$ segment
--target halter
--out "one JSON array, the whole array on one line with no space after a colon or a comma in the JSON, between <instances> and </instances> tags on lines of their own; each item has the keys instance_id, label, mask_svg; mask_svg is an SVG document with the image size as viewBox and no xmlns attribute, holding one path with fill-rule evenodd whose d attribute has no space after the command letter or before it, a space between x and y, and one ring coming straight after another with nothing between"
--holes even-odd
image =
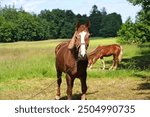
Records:
<instances>
[{"instance_id":1,"label":"halter","mask_svg":"<svg viewBox=\"0 0 150 117\"><path fill-rule=\"evenodd\" d=\"M86 45L86 43L81 43L81 45Z\"/></svg>"}]
</instances>

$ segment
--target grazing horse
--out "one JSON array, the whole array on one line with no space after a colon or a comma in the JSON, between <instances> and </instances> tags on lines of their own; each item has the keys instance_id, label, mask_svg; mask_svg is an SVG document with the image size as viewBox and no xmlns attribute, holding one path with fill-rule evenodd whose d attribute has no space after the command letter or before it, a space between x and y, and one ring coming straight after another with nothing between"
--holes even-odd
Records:
<instances>
[{"instance_id":1,"label":"grazing horse","mask_svg":"<svg viewBox=\"0 0 150 117\"><path fill-rule=\"evenodd\" d=\"M81 82L81 88L82 92L81 99L85 100L86 99L87 83L86 85L87 71L88 62L87 55L87 49L89 45L89 36L90 36L89 32L90 22L89 22L86 24L79 25L81 24L77 23L75 32L71 40L67 42L60 43L55 49L56 61L57 80L57 91L55 99L60 99L60 86L62 81L61 76L62 76L62 72L66 73L67 91L67 100L72 99L72 90L75 78L79 78Z\"/></svg>"},{"instance_id":2,"label":"grazing horse","mask_svg":"<svg viewBox=\"0 0 150 117\"><path fill-rule=\"evenodd\" d=\"M116 44L111 44L113 45L99 46L94 50L90 53L88 55L88 67L89 67L91 68L93 63L94 65L95 63L98 59L101 59L102 60L103 68L104 71L105 67L105 63L103 59L103 57L111 56L112 54L113 58L113 63L111 67L110 66L109 70L113 69L114 70L116 69L119 63L120 61L121 63L122 55L122 47L120 45Z\"/></svg>"}]
</instances>

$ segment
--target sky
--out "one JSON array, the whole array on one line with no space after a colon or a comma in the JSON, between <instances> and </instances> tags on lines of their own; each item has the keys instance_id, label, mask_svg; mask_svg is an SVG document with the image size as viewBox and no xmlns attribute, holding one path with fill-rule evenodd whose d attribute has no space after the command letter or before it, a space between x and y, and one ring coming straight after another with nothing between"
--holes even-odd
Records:
<instances>
[{"instance_id":1,"label":"sky","mask_svg":"<svg viewBox=\"0 0 150 117\"><path fill-rule=\"evenodd\" d=\"M24 7L23 8L24 10L28 12L40 13L41 10L48 9L50 10L60 8L58 9L67 10L71 10L76 14L80 13L80 14L84 15L83 14L89 15L93 5L97 5L98 9L100 10L104 7L105 7L108 14L114 12L115 12L121 15L122 17L123 22L125 22L128 17L130 16L133 21L135 21L135 17L138 11L140 11L141 7L139 6L134 6L126 0L0 0L0 3L2 7L6 5L12 5L14 4L16 8Z\"/></svg>"}]
</instances>

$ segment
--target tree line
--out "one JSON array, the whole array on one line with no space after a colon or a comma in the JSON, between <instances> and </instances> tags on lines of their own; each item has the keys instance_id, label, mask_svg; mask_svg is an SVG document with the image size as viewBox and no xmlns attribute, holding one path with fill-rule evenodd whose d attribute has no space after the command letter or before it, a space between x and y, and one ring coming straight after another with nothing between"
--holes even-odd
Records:
<instances>
[{"instance_id":1,"label":"tree line","mask_svg":"<svg viewBox=\"0 0 150 117\"><path fill-rule=\"evenodd\" d=\"M150 42L150 0L127 0L134 5L139 5L141 6L141 10L138 13L136 17L136 19L135 23L133 23L130 17L126 20L126 22L122 25L120 30L119 30L118 34L120 37L119 42L124 43L139 43Z\"/></svg>"},{"instance_id":2,"label":"tree line","mask_svg":"<svg viewBox=\"0 0 150 117\"><path fill-rule=\"evenodd\" d=\"M48 39L67 38L71 38L74 32L76 23L78 21L82 23L84 23L88 20L90 20L91 24L91 26L90 31L93 37L112 37L117 36L117 32L120 28L122 24L122 22L121 15L116 13L107 14L105 7L104 9L103 7L100 11L96 5L93 5L89 15L90 16L78 14L76 15L70 10L52 9L54 10L43 10L38 14L26 12L23 8L17 9L13 6L9 6L1 7L0 5L0 42L8 42L25 41L29 41L44 40Z\"/></svg>"}]
</instances>

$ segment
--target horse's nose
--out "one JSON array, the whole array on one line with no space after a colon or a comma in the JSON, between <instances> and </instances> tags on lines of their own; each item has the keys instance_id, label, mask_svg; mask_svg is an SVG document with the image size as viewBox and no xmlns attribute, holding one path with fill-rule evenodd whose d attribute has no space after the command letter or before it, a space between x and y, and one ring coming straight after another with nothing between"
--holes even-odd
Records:
<instances>
[{"instance_id":1,"label":"horse's nose","mask_svg":"<svg viewBox=\"0 0 150 117\"><path fill-rule=\"evenodd\" d=\"M83 56L83 54L80 54L78 55L79 59L83 60L87 59L87 55L86 52Z\"/></svg>"}]
</instances>

